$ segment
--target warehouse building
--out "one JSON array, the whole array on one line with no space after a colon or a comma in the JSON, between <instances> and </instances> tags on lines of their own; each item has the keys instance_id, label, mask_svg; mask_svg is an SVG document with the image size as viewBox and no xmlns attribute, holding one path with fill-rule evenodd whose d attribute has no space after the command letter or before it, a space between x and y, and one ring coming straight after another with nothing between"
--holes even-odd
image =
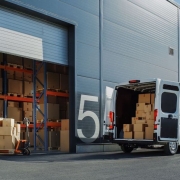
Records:
<instances>
[{"instance_id":1,"label":"warehouse building","mask_svg":"<svg viewBox=\"0 0 180 180\"><path fill-rule=\"evenodd\" d=\"M175 81L179 81L179 7L171 1L163 0L145 0L141 1L135 0L38 0L4 0L0 2L0 32L1 90L1 116L10 118L14 118L19 122L26 116L30 118L32 122L31 126L34 148L38 148L41 143L45 151L54 146L53 143L63 151L74 152L102 151L106 148L110 150L110 146L103 143L103 124L105 108L106 87L113 87L119 83L132 79L157 78L161 78ZM52 142L48 139L57 139L58 136L60 142ZM33 103L33 106L28 106L28 103ZM39 124L44 125L41 129ZM69 119L69 128L68 125L68 120L61 119ZM55 131L55 134L49 134ZM43 134L39 133L43 130Z\"/></svg>"}]
</instances>

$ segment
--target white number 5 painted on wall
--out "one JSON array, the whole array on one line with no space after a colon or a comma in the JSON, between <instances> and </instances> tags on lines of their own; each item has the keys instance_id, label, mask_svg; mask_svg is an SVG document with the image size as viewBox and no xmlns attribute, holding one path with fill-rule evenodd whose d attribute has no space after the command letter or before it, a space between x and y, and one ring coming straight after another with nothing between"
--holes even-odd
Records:
<instances>
[{"instance_id":1,"label":"white number 5 painted on wall","mask_svg":"<svg viewBox=\"0 0 180 180\"><path fill-rule=\"evenodd\" d=\"M100 125L98 116L93 112L91 111L84 111L84 107L85 101L87 101L98 102L98 98L97 96L81 95L80 104L78 120L82 120L86 117L90 117L94 120L95 124L95 129L94 133L92 137L85 137L82 131L82 129L77 129L77 133L79 138L84 142L86 143L90 143L94 141L98 138L99 134L99 131Z\"/></svg>"}]
</instances>

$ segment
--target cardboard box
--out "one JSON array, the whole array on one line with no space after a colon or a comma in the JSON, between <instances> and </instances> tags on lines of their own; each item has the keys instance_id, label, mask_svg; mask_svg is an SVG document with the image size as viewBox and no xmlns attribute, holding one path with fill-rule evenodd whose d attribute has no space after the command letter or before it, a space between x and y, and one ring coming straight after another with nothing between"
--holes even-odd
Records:
<instances>
[{"instance_id":1,"label":"cardboard box","mask_svg":"<svg viewBox=\"0 0 180 180\"><path fill-rule=\"evenodd\" d=\"M8 107L15 107L19 108L19 102L12 101L8 101Z\"/></svg>"},{"instance_id":2,"label":"cardboard box","mask_svg":"<svg viewBox=\"0 0 180 180\"><path fill-rule=\"evenodd\" d=\"M14 121L22 121L23 120L22 117L22 109L21 108L11 107L7 107L7 116L8 118L12 118L16 120Z\"/></svg>"},{"instance_id":3,"label":"cardboard box","mask_svg":"<svg viewBox=\"0 0 180 180\"><path fill-rule=\"evenodd\" d=\"M149 103L150 105L150 94L139 94L138 101L138 103Z\"/></svg>"},{"instance_id":4,"label":"cardboard box","mask_svg":"<svg viewBox=\"0 0 180 180\"><path fill-rule=\"evenodd\" d=\"M48 119L57 120L61 119L58 117L60 117L59 114L59 104L55 104L47 103L47 115ZM43 119L43 117L39 111L37 111L37 119L39 120ZM42 112L44 112L44 104L39 104L39 106Z\"/></svg>"},{"instance_id":5,"label":"cardboard box","mask_svg":"<svg viewBox=\"0 0 180 180\"><path fill-rule=\"evenodd\" d=\"M23 111L32 111L33 110L33 106L32 108L33 104L28 102L23 102Z\"/></svg>"},{"instance_id":6,"label":"cardboard box","mask_svg":"<svg viewBox=\"0 0 180 180\"><path fill-rule=\"evenodd\" d=\"M3 111L4 107L3 109L3 100L0 100L0 111Z\"/></svg>"},{"instance_id":7,"label":"cardboard box","mask_svg":"<svg viewBox=\"0 0 180 180\"><path fill-rule=\"evenodd\" d=\"M30 59L28 59L24 58L24 69L33 69L33 61Z\"/></svg>"},{"instance_id":8,"label":"cardboard box","mask_svg":"<svg viewBox=\"0 0 180 180\"><path fill-rule=\"evenodd\" d=\"M136 124L145 124L146 122L146 120L136 120Z\"/></svg>"},{"instance_id":9,"label":"cardboard box","mask_svg":"<svg viewBox=\"0 0 180 180\"><path fill-rule=\"evenodd\" d=\"M34 81L33 80L32 74L26 73L24 73L24 81L30 82Z\"/></svg>"},{"instance_id":10,"label":"cardboard box","mask_svg":"<svg viewBox=\"0 0 180 180\"><path fill-rule=\"evenodd\" d=\"M132 117L132 121L131 122L132 124L136 124L136 118L134 117Z\"/></svg>"},{"instance_id":11,"label":"cardboard box","mask_svg":"<svg viewBox=\"0 0 180 180\"><path fill-rule=\"evenodd\" d=\"M49 147L60 147L60 131L49 131L48 134L49 143Z\"/></svg>"},{"instance_id":12,"label":"cardboard box","mask_svg":"<svg viewBox=\"0 0 180 180\"><path fill-rule=\"evenodd\" d=\"M153 139L154 127L146 127L145 130L145 139L149 139L152 140Z\"/></svg>"},{"instance_id":13,"label":"cardboard box","mask_svg":"<svg viewBox=\"0 0 180 180\"><path fill-rule=\"evenodd\" d=\"M33 112L31 111L24 111L24 117L28 118L30 122L33 122Z\"/></svg>"},{"instance_id":14,"label":"cardboard box","mask_svg":"<svg viewBox=\"0 0 180 180\"><path fill-rule=\"evenodd\" d=\"M32 96L33 84L33 82L30 82L24 81L23 91L25 96Z\"/></svg>"},{"instance_id":15,"label":"cardboard box","mask_svg":"<svg viewBox=\"0 0 180 180\"><path fill-rule=\"evenodd\" d=\"M47 103L57 104L55 103L57 103L57 97L55 96L47 96ZM44 104L44 95L40 98L40 101L39 99L40 104Z\"/></svg>"},{"instance_id":16,"label":"cardboard box","mask_svg":"<svg viewBox=\"0 0 180 180\"><path fill-rule=\"evenodd\" d=\"M60 89L63 90L69 90L69 76L65 74L60 74L60 79L59 77L60 81Z\"/></svg>"},{"instance_id":17,"label":"cardboard box","mask_svg":"<svg viewBox=\"0 0 180 180\"><path fill-rule=\"evenodd\" d=\"M61 130L69 130L69 119L61 119Z\"/></svg>"},{"instance_id":18,"label":"cardboard box","mask_svg":"<svg viewBox=\"0 0 180 180\"><path fill-rule=\"evenodd\" d=\"M62 152L69 152L69 131L67 130L63 131L65 130L61 130L60 133L60 147Z\"/></svg>"},{"instance_id":19,"label":"cardboard box","mask_svg":"<svg viewBox=\"0 0 180 180\"><path fill-rule=\"evenodd\" d=\"M152 112L147 112L146 115L146 120L150 120L154 119L154 111L150 111Z\"/></svg>"},{"instance_id":20,"label":"cardboard box","mask_svg":"<svg viewBox=\"0 0 180 180\"><path fill-rule=\"evenodd\" d=\"M144 111L144 106L149 104L145 103L136 103L136 110L139 111Z\"/></svg>"},{"instance_id":21,"label":"cardboard box","mask_svg":"<svg viewBox=\"0 0 180 180\"><path fill-rule=\"evenodd\" d=\"M22 65L22 58L18 56L11 55L7 55L7 63L17 64L18 65Z\"/></svg>"},{"instance_id":22,"label":"cardboard box","mask_svg":"<svg viewBox=\"0 0 180 180\"><path fill-rule=\"evenodd\" d=\"M10 118L3 118L2 122L2 126L5 127L14 127L15 122L14 119Z\"/></svg>"},{"instance_id":23,"label":"cardboard box","mask_svg":"<svg viewBox=\"0 0 180 180\"><path fill-rule=\"evenodd\" d=\"M144 108L144 112L150 112L151 110L151 106L152 108L151 104L147 104L149 105L145 105Z\"/></svg>"},{"instance_id":24,"label":"cardboard box","mask_svg":"<svg viewBox=\"0 0 180 180\"><path fill-rule=\"evenodd\" d=\"M136 111L136 117L140 117L145 118L146 117L146 113L143 111Z\"/></svg>"},{"instance_id":25,"label":"cardboard box","mask_svg":"<svg viewBox=\"0 0 180 180\"><path fill-rule=\"evenodd\" d=\"M47 88L50 89L58 89L60 88L59 81L59 75L58 73L48 72L47 73ZM44 82L44 73L39 73L38 76L39 80L42 82ZM43 88L39 82L37 81L36 85L37 89L41 89Z\"/></svg>"},{"instance_id":26,"label":"cardboard box","mask_svg":"<svg viewBox=\"0 0 180 180\"><path fill-rule=\"evenodd\" d=\"M151 104L154 104L155 102L155 94L151 94Z\"/></svg>"},{"instance_id":27,"label":"cardboard box","mask_svg":"<svg viewBox=\"0 0 180 180\"><path fill-rule=\"evenodd\" d=\"M0 136L0 149L8 150L15 149L15 144L16 146L15 140L15 136L13 135L11 136Z\"/></svg>"},{"instance_id":28,"label":"cardboard box","mask_svg":"<svg viewBox=\"0 0 180 180\"><path fill-rule=\"evenodd\" d=\"M3 91L3 87L2 78L0 78L0 90L1 94Z\"/></svg>"},{"instance_id":29,"label":"cardboard box","mask_svg":"<svg viewBox=\"0 0 180 180\"><path fill-rule=\"evenodd\" d=\"M123 131L126 132L131 132L133 129L133 125L131 124L123 124Z\"/></svg>"},{"instance_id":30,"label":"cardboard box","mask_svg":"<svg viewBox=\"0 0 180 180\"><path fill-rule=\"evenodd\" d=\"M18 80L8 79L8 93L12 93L23 94L23 87L22 89L23 85L22 87L23 83L23 82Z\"/></svg>"},{"instance_id":31,"label":"cardboard box","mask_svg":"<svg viewBox=\"0 0 180 180\"><path fill-rule=\"evenodd\" d=\"M7 136L17 135L16 134L16 128L14 127L0 127L0 135Z\"/></svg>"},{"instance_id":32,"label":"cardboard box","mask_svg":"<svg viewBox=\"0 0 180 180\"><path fill-rule=\"evenodd\" d=\"M23 72L15 71L15 76L14 76L16 80L18 80L22 81L23 79Z\"/></svg>"},{"instance_id":33,"label":"cardboard box","mask_svg":"<svg viewBox=\"0 0 180 180\"><path fill-rule=\"evenodd\" d=\"M7 79L14 79L15 77L15 71L11 70L7 70Z\"/></svg>"},{"instance_id":34,"label":"cardboard box","mask_svg":"<svg viewBox=\"0 0 180 180\"><path fill-rule=\"evenodd\" d=\"M133 132L124 132L124 139L133 139Z\"/></svg>"},{"instance_id":35,"label":"cardboard box","mask_svg":"<svg viewBox=\"0 0 180 180\"><path fill-rule=\"evenodd\" d=\"M143 132L134 132L134 139L144 139L145 133Z\"/></svg>"},{"instance_id":36,"label":"cardboard box","mask_svg":"<svg viewBox=\"0 0 180 180\"><path fill-rule=\"evenodd\" d=\"M153 112L155 108L155 104L152 104L151 107L151 108Z\"/></svg>"},{"instance_id":37,"label":"cardboard box","mask_svg":"<svg viewBox=\"0 0 180 180\"><path fill-rule=\"evenodd\" d=\"M134 126L133 130L136 132L141 132L145 131L145 127L147 127L147 124L134 124Z\"/></svg>"},{"instance_id":38,"label":"cardboard box","mask_svg":"<svg viewBox=\"0 0 180 180\"><path fill-rule=\"evenodd\" d=\"M146 124L148 124L148 127L154 127L154 120L148 120L147 119Z\"/></svg>"}]
</instances>

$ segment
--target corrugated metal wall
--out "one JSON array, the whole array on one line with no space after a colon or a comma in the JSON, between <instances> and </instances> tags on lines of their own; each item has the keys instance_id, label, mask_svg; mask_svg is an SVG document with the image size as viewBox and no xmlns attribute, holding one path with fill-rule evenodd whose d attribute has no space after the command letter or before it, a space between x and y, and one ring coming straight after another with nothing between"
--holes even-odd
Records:
<instances>
[{"instance_id":1,"label":"corrugated metal wall","mask_svg":"<svg viewBox=\"0 0 180 180\"><path fill-rule=\"evenodd\" d=\"M113 87L116 84L130 79L149 78L157 77L177 81L178 79L178 29L177 25L178 21L177 16L177 8L173 5L164 0L159 1L155 0L145 0L141 1L137 0L103 0L103 34L102 38L103 42L103 65L102 69L103 73L103 90L107 86ZM95 122L90 116L86 116L82 121L78 121L78 116L79 112L81 95L98 96L98 102L87 101L84 105L85 107L82 111L91 111L99 117L100 84L99 80L100 76L99 56L100 51L99 46L99 0L53 0L53 4L51 0L21 0L17 1L11 0L7 0L10 2L18 2L27 7L52 13L61 17L77 22L76 33L76 61L77 69L76 86L77 106L76 129L81 129L85 137L89 138L94 134L95 128ZM169 47L174 48L174 56L169 55ZM104 104L102 104L102 111L104 111ZM101 142L98 138L95 142ZM101 127L102 129L102 120L100 120ZM84 140L85 142L89 142L89 140Z\"/></svg>"}]
</instances>

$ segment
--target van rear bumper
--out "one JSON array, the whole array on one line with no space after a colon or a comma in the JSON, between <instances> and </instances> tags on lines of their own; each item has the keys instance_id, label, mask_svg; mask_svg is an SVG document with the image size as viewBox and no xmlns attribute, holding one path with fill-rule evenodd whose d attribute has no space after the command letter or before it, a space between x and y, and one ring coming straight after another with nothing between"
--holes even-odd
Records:
<instances>
[{"instance_id":1,"label":"van rear bumper","mask_svg":"<svg viewBox=\"0 0 180 180\"><path fill-rule=\"evenodd\" d=\"M113 139L112 142L115 143L120 144L118 145L125 144L129 144L144 145L152 145L158 143L156 141L152 140L148 140L144 139L140 140L132 139Z\"/></svg>"}]
</instances>

